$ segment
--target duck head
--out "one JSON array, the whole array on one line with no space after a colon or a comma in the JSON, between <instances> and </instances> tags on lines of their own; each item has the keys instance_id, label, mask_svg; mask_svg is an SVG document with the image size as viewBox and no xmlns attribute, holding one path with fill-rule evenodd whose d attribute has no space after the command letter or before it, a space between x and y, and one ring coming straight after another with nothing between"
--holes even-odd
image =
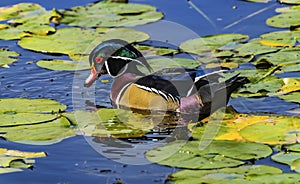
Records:
<instances>
[{"instance_id":1,"label":"duck head","mask_svg":"<svg viewBox=\"0 0 300 184\"><path fill-rule=\"evenodd\" d=\"M89 60L91 68L91 72L89 76L85 81L84 86L87 87L91 86L95 80L96 80L103 74L108 74L113 77L118 77L125 73L131 73L142 74L137 68L137 64L147 68L151 73L152 69L143 56L140 52L127 42L123 40L117 39L113 39L101 43L93 49L89 56Z\"/></svg>"}]
</instances>

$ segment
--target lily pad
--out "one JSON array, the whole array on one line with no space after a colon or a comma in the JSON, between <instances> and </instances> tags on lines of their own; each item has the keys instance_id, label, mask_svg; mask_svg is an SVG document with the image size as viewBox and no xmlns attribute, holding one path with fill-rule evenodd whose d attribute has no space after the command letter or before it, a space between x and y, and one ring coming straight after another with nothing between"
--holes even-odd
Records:
<instances>
[{"instance_id":1,"label":"lily pad","mask_svg":"<svg viewBox=\"0 0 300 184\"><path fill-rule=\"evenodd\" d=\"M281 70L284 72L296 72L300 71L300 60L298 60L293 63L287 64L281 67Z\"/></svg>"},{"instance_id":2,"label":"lily pad","mask_svg":"<svg viewBox=\"0 0 300 184\"><path fill-rule=\"evenodd\" d=\"M255 60L255 64L258 65L262 63L263 62L268 63L272 65L280 65L284 66L284 64L289 64L290 62L294 62L298 60L300 60L300 49L298 48L289 48L287 49L283 49L278 52L274 53L266 54L259 57L258 58L256 62Z\"/></svg>"},{"instance_id":3,"label":"lily pad","mask_svg":"<svg viewBox=\"0 0 300 184\"><path fill-rule=\"evenodd\" d=\"M283 95L277 96L280 98L284 100L289 102L293 102L300 103L300 92L292 92L294 93L285 94L287 95Z\"/></svg>"},{"instance_id":4,"label":"lily pad","mask_svg":"<svg viewBox=\"0 0 300 184\"><path fill-rule=\"evenodd\" d=\"M56 30L56 33L48 36L43 36L35 35L31 37L26 37L21 39L18 43L23 48L40 52L49 53L57 53L74 55L77 54L84 54L92 49L93 44L97 44L97 45L106 40L119 38L125 40L129 42L137 42L146 40L150 37L145 33L131 29L124 28L108 29L96 29L96 30L76 28L64 28Z\"/></svg>"},{"instance_id":5,"label":"lily pad","mask_svg":"<svg viewBox=\"0 0 300 184\"><path fill-rule=\"evenodd\" d=\"M75 135L74 131L72 128L72 126L68 120L68 119L62 117L52 121L43 123L35 124L30 124L23 126L1 127L0 128L0 132L1 132L0 136L10 141L26 144L39 145L47 145L57 143L64 139Z\"/></svg>"},{"instance_id":6,"label":"lily pad","mask_svg":"<svg viewBox=\"0 0 300 184\"><path fill-rule=\"evenodd\" d=\"M281 31L277 32L271 32L260 36L261 38L260 43L267 46L278 47L292 47L296 45L297 40L300 40L300 31Z\"/></svg>"},{"instance_id":7,"label":"lily pad","mask_svg":"<svg viewBox=\"0 0 300 184\"><path fill-rule=\"evenodd\" d=\"M272 155L271 159L277 162L289 165L291 165L293 162L294 161L300 158L300 153L296 152L290 152L284 153L286 152L282 152L278 153L274 155Z\"/></svg>"},{"instance_id":8,"label":"lily pad","mask_svg":"<svg viewBox=\"0 0 300 184\"><path fill-rule=\"evenodd\" d=\"M199 61L191 59L184 58L168 57L156 57L158 58L153 58L147 59L147 61L154 71L158 71L167 68L178 68L183 67L192 68L196 67L200 65ZM142 68L141 67L141 71L146 71L144 72L148 71Z\"/></svg>"},{"instance_id":9,"label":"lily pad","mask_svg":"<svg viewBox=\"0 0 300 184\"><path fill-rule=\"evenodd\" d=\"M201 37L185 41L186 42L181 43L180 48L181 49L184 51L197 54L201 54L203 53L212 51L226 45L227 44L231 42L234 42L244 40L248 38L248 36L247 35L239 34L216 34L218 35L213 35Z\"/></svg>"},{"instance_id":10,"label":"lily pad","mask_svg":"<svg viewBox=\"0 0 300 184\"><path fill-rule=\"evenodd\" d=\"M134 26L154 22L160 20L163 16L163 14L159 12L156 12L156 8L152 6L143 4L139 4L129 3L130 4L123 3L104 2L99 2L91 5L74 7L69 10L64 10L60 11L63 15L61 19L58 20L62 23L73 26L90 27L111 27L130 26Z\"/></svg>"},{"instance_id":11,"label":"lily pad","mask_svg":"<svg viewBox=\"0 0 300 184\"><path fill-rule=\"evenodd\" d=\"M241 44L237 47L233 49L235 53L234 54L234 55L241 56L245 57L250 55L254 56L262 54L274 52L279 50L279 48L277 48L262 44L261 41L263 40L259 39L253 39L248 42Z\"/></svg>"},{"instance_id":12,"label":"lily pad","mask_svg":"<svg viewBox=\"0 0 300 184\"><path fill-rule=\"evenodd\" d=\"M132 113L134 112L118 109L100 109L97 111L92 113L84 111L76 111L72 113L64 113L63 116L67 117L74 124L76 124L79 130L76 134L82 134L86 136L108 137L121 138L129 138L140 137L144 135L150 131L154 127L153 123L149 117L138 114Z\"/></svg>"},{"instance_id":13,"label":"lily pad","mask_svg":"<svg viewBox=\"0 0 300 184\"><path fill-rule=\"evenodd\" d=\"M272 152L271 148L263 144L251 143L228 141L213 141L208 147L203 150L199 150L199 141L190 141L183 145L183 142L176 142L170 143L162 147L159 147L149 151L146 154L147 158L152 162L173 167L185 168L194 169L210 169L227 167L240 165L244 163L240 160L246 160L262 158L267 156L271 154ZM178 151L170 155L170 151L175 149L176 147Z\"/></svg>"},{"instance_id":14,"label":"lily pad","mask_svg":"<svg viewBox=\"0 0 300 184\"><path fill-rule=\"evenodd\" d=\"M281 170L275 167L263 165L253 165L255 166L248 165L244 165L246 166L242 166L235 168L226 168L215 170L182 170L172 174L168 177L168 181L169 180L176 184L177 183L183 184L198 183L200 182L209 184L210 182L211 184L218 183L222 183L227 181L231 183L246 183L254 177L266 175L279 175L283 172Z\"/></svg>"},{"instance_id":15,"label":"lily pad","mask_svg":"<svg viewBox=\"0 0 300 184\"><path fill-rule=\"evenodd\" d=\"M0 136L8 140L18 142L23 142L29 144L48 144L57 142L64 138L74 135L74 131L70 128L71 126L68 120L59 117L56 113L66 110L66 106L59 103L53 100L45 99L36 99L14 98L8 98L6 99L0 99L0 120L1 118L0 127Z\"/></svg>"},{"instance_id":16,"label":"lily pad","mask_svg":"<svg viewBox=\"0 0 300 184\"><path fill-rule=\"evenodd\" d=\"M88 61L80 61L62 60L41 60L37 62L37 66L51 70L68 71L85 70L90 68L89 63Z\"/></svg>"},{"instance_id":17,"label":"lily pad","mask_svg":"<svg viewBox=\"0 0 300 184\"><path fill-rule=\"evenodd\" d=\"M40 6L41 5L30 3L22 3L11 6L5 7L0 7L0 21L1 21L13 18L18 18L22 17L27 14L31 13L35 11L39 11L44 9Z\"/></svg>"},{"instance_id":18,"label":"lily pad","mask_svg":"<svg viewBox=\"0 0 300 184\"><path fill-rule=\"evenodd\" d=\"M8 67L8 65L18 60L18 59L14 58L12 58L20 55L16 52L7 50L8 49L0 48L0 67Z\"/></svg>"},{"instance_id":19,"label":"lily pad","mask_svg":"<svg viewBox=\"0 0 300 184\"><path fill-rule=\"evenodd\" d=\"M279 144L291 144L296 143L299 138L298 136L300 131L300 118L296 117L287 117L283 116L278 118L274 117L270 118L265 121L261 121L261 122L244 127L240 132L240 135L247 140L253 142L258 142L266 144L274 145Z\"/></svg>"},{"instance_id":20,"label":"lily pad","mask_svg":"<svg viewBox=\"0 0 300 184\"><path fill-rule=\"evenodd\" d=\"M159 56L168 55L173 55L178 53L178 50L167 48L154 47L146 45L134 45L135 48L140 51L143 55L144 56L157 56L161 55Z\"/></svg>"},{"instance_id":21,"label":"lily pad","mask_svg":"<svg viewBox=\"0 0 300 184\"><path fill-rule=\"evenodd\" d=\"M256 83L249 83L244 86L244 88L242 88L239 90L237 95L242 95L240 96L246 97L247 95L248 92L250 94L248 95L252 97L257 96L266 96L269 94L275 93L281 89L284 84L283 79L282 79L275 77L268 77Z\"/></svg>"},{"instance_id":22,"label":"lily pad","mask_svg":"<svg viewBox=\"0 0 300 184\"><path fill-rule=\"evenodd\" d=\"M31 12L23 13L21 17L21 15L16 17L15 19L9 20L8 24L4 24L0 28L0 39L8 40L15 39L19 39L26 36L30 36L33 34L42 35L46 35L51 32L55 32L55 28L53 28L50 24L51 20L59 18L61 15L55 10L50 11L46 11L43 7L39 9Z\"/></svg>"},{"instance_id":23,"label":"lily pad","mask_svg":"<svg viewBox=\"0 0 300 184\"><path fill-rule=\"evenodd\" d=\"M300 0L280 0L281 3L290 4L300 4Z\"/></svg>"},{"instance_id":24,"label":"lily pad","mask_svg":"<svg viewBox=\"0 0 300 184\"><path fill-rule=\"evenodd\" d=\"M296 171L296 172L300 173L300 158L295 160L294 160L291 165L291 169Z\"/></svg>"},{"instance_id":25,"label":"lily pad","mask_svg":"<svg viewBox=\"0 0 300 184\"><path fill-rule=\"evenodd\" d=\"M299 144L295 144L287 146L287 148L289 151L293 151L300 152L300 144L298 143Z\"/></svg>"},{"instance_id":26,"label":"lily pad","mask_svg":"<svg viewBox=\"0 0 300 184\"><path fill-rule=\"evenodd\" d=\"M295 91L299 91L300 89L300 79L294 78L284 78L283 80L284 84L281 88L280 91L286 93L294 92Z\"/></svg>"},{"instance_id":27,"label":"lily pad","mask_svg":"<svg viewBox=\"0 0 300 184\"><path fill-rule=\"evenodd\" d=\"M3 98L5 99L0 99L0 113L4 113L9 114L9 112L22 113L49 113L63 111L66 109L66 106L61 104L58 102L53 100L47 99L36 99L16 98Z\"/></svg>"},{"instance_id":28,"label":"lily pad","mask_svg":"<svg viewBox=\"0 0 300 184\"><path fill-rule=\"evenodd\" d=\"M23 152L16 150L8 150L4 148L0 148L0 174L22 171L22 168L30 168L33 166L34 160L27 158L45 157L47 153L43 152Z\"/></svg>"},{"instance_id":29,"label":"lily pad","mask_svg":"<svg viewBox=\"0 0 300 184\"><path fill-rule=\"evenodd\" d=\"M274 27L281 28L287 28L296 27L300 25L300 22L297 20L300 20L300 12L298 11L294 11L296 12L290 12L279 14L267 19L266 21L267 25Z\"/></svg>"}]
</instances>

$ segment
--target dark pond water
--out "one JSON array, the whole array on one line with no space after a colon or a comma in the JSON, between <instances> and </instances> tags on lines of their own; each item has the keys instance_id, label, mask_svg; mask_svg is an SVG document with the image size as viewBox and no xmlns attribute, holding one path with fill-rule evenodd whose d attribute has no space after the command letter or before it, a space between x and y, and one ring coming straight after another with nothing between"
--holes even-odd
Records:
<instances>
[{"instance_id":1,"label":"dark pond water","mask_svg":"<svg viewBox=\"0 0 300 184\"><path fill-rule=\"evenodd\" d=\"M48 153L48 157L36 159L35 169L16 173L1 175L0 179L0 183L117 183L116 177L127 183L164 183L166 176L176 170L172 168L161 166L155 164L139 165L129 165L113 161L103 156L94 150L86 141L84 137L76 136L65 140L57 144L46 146L35 146L19 144L0 140L0 147L30 151L44 151ZM268 4L247 3L242 1L228 0L191 1L198 7L209 17L209 21L192 8L186 0L169 1L165 0L133 0L129 2L152 4L165 14L165 19L184 26L191 30L199 35L206 35L220 33L242 33L250 35L252 38L257 37L261 34L276 30L265 25L264 20L274 14L274 8L282 6L274 1ZM54 58L66 59L66 56L55 56L32 52L23 49L17 46L17 41L4 41L0 40L0 47L6 47L21 54L19 61L12 64L10 69L6 69L0 68L0 90L1 98L19 97L34 98L46 98L53 99L68 105L68 111L73 110L72 101L72 89L74 72L67 72L51 71L37 67L34 63L39 59ZM295 108L299 108L298 104L287 103L273 96L272 98L250 99L239 98L231 100L230 104L234 106L239 112L270 112L282 114L289 114L285 111ZM67 8L77 5L83 5L93 2L92 0L63 1L59 0L46 1L38 0L28 0L25 2L30 2L39 3L47 9L58 8L56 9ZM98 104L104 106L110 107L109 96L108 98L110 82L100 87L104 90L97 94ZM281 168L286 172L290 172L288 167L274 163L268 158L257 162L276 166ZM0 6L10 5L21 2L21 0L1 0ZM265 8L264 12L246 19L245 17ZM298 76L300 74L292 74Z\"/></svg>"}]
</instances>

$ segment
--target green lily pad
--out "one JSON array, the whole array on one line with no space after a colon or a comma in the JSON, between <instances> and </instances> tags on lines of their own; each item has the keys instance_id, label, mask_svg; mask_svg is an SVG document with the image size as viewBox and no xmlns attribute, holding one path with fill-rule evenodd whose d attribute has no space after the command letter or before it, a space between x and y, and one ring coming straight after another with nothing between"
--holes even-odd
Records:
<instances>
[{"instance_id":1,"label":"green lily pad","mask_svg":"<svg viewBox=\"0 0 300 184\"><path fill-rule=\"evenodd\" d=\"M290 93L285 95L277 96L280 98L284 100L289 102L293 102L300 103L300 92L292 92L294 93Z\"/></svg>"},{"instance_id":2,"label":"green lily pad","mask_svg":"<svg viewBox=\"0 0 300 184\"><path fill-rule=\"evenodd\" d=\"M156 8L152 6L143 4L139 4L129 3L130 4L122 3L103 2L99 2L91 5L74 7L69 10L64 10L60 11L63 15L59 22L69 25L73 26L90 27L111 27L130 26L134 26L154 22L160 20L163 16L163 14L159 12L156 12Z\"/></svg>"},{"instance_id":3,"label":"green lily pad","mask_svg":"<svg viewBox=\"0 0 300 184\"><path fill-rule=\"evenodd\" d=\"M20 55L16 52L7 50L8 49L0 48L0 67L8 67L8 65L16 61L17 60L19 59L14 58L12 58Z\"/></svg>"},{"instance_id":4,"label":"green lily pad","mask_svg":"<svg viewBox=\"0 0 300 184\"><path fill-rule=\"evenodd\" d=\"M19 3L21 4L12 5L14 6L2 7L0 9L0 21L9 19L14 18L18 18L23 16L29 13L31 13L35 11L39 11L44 9L40 6L41 5L30 3Z\"/></svg>"},{"instance_id":5,"label":"green lily pad","mask_svg":"<svg viewBox=\"0 0 300 184\"><path fill-rule=\"evenodd\" d=\"M296 173L281 173L283 174L279 174L265 175L251 178L251 180L253 184L257 183L270 184L283 184L281 183L288 184L292 184L299 183L300 181L300 175Z\"/></svg>"},{"instance_id":6,"label":"green lily pad","mask_svg":"<svg viewBox=\"0 0 300 184\"><path fill-rule=\"evenodd\" d=\"M53 100L45 99L36 99L16 98L3 98L5 99L0 99L0 113L6 114L23 113L49 113L63 111L66 109L66 106L61 104L58 102Z\"/></svg>"},{"instance_id":7,"label":"green lily pad","mask_svg":"<svg viewBox=\"0 0 300 184\"><path fill-rule=\"evenodd\" d=\"M248 96L247 95L248 92L250 94L248 95L252 97L255 96L265 96L269 94L267 93L274 93L281 89L284 83L282 79L275 77L268 77L263 80L256 83L249 83L244 86L244 88L241 88L238 92L239 94L242 93L241 95L244 97Z\"/></svg>"},{"instance_id":8,"label":"green lily pad","mask_svg":"<svg viewBox=\"0 0 300 184\"><path fill-rule=\"evenodd\" d=\"M43 123L35 124L31 124L23 126L2 127L2 129L0 126L0 132L1 132L0 136L10 141L26 144L39 145L45 145L57 143L64 139L75 135L74 131L68 119L62 117L52 121Z\"/></svg>"},{"instance_id":9,"label":"green lily pad","mask_svg":"<svg viewBox=\"0 0 300 184\"><path fill-rule=\"evenodd\" d=\"M280 49L278 48L277 48L265 45L261 43L261 39L253 39L246 43L242 44L241 44L237 47L233 49L235 53L235 55L240 56L247 56L251 55L254 56L256 55L268 53L277 51Z\"/></svg>"},{"instance_id":10,"label":"green lily pad","mask_svg":"<svg viewBox=\"0 0 300 184\"><path fill-rule=\"evenodd\" d=\"M300 4L300 0L280 0L281 3L290 4Z\"/></svg>"},{"instance_id":11,"label":"green lily pad","mask_svg":"<svg viewBox=\"0 0 300 184\"><path fill-rule=\"evenodd\" d=\"M53 100L43 99L37 99L13 98L9 98L5 99L0 99L0 120L1 118L0 126L1 132L6 133L2 137L9 139L14 139L14 136L18 137L25 132L25 129L29 128L31 124L36 124L45 123L57 119L57 115L55 114L66 109L66 106L59 103ZM15 133L9 134L10 130L17 130L21 132L16 134L18 135L13 134ZM39 132L34 132L35 134L39 134Z\"/></svg>"},{"instance_id":12,"label":"green lily pad","mask_svg":"<svg viewBox=\"0 0 300 184\"><path fill-rule=\"evenodd\" d=\"M219 34L215 35L206 36L198 38L197 38L185 41L186 42L181 43L180 48L181 49L184 51L197 54L201 54L203 53L212 51L232 42L243 40L248 38L248 36L247 35L239 34Z\"/></svg>"},{"instance_id":13,"label":"green lily pad","mask_svg":"<svg viewBox=\"0 0 300 184\"><path fill-rule=\"evenodd\" d=\"M240 130L240 135L247 140L253 142L258 142L266 144L274 145L279 144L291 144L296 143L299 138L298 137L300 130L300 118L296 117L280 116L282 117L275 118L277 117L271 117L265 121L247 126Z\"/></svg>"},{"instance_id":14,"label":"green lily pad","mask_svg":"<svg viewBox=\"0 0 300 184\"><path fill-rule=\"evenodd\" d=\"M300 12L298 11L294 11L296 12L290 12L279 14L267 19L266 21L267 25L274 27L281 28L285 28L296 27L300 25L300 22L297 20L300 20Z\"/></svg>"},{"instance_id":15,"label":"green lily pad","mask_svg":"<svg viewBox=\"0 0 300 184\"><path fill-rule=\"evenodd\" d=\"M294 161L300 158L300 153L294 152L290 152L284 153L286 152L281 152L271 156L272 160L276 161L277 162L289 165L291 165L293 162Z\"/></svg>"},{"instance_id":16,"label":"green lily pad","mask_svg":"<svg viewBox=\"0 0 300 184\"><path fill-rule=\"evenodd\" d=\"M289 151L293 151L300 152L300 144L298 143L299 144L288 145L287 148Z\"/></svg>"},{"instance_id":17,"label":"green lily pad","mask_svg":"<svg viewBox=\"0 0 300 184\"><path fill-rule=\"evenodd\" d=\"M144 56L156 56L161 55L159 56L166 55L173 55L178 53L178 50L167 48L163 48L155 47L144 45L134 45L135 48L140 51L143 55Z\"/></svg>"},{"instance_id":18,"label":"green lily pad","mask_svg":"<svg viewBox=\"0 0 300 184\"><path fill-rule=\"evenodd\" d=\"M289 48L287 49L283 49L279 51L279 52L262 55L260 58L259 56L256 62L255 60L255 64L258 65L264 62L264 63L268 63L272 65L280 65L284 66L285 64L289 64L290 62L294 62L298 60L300 60L300 49L298 48Z\"/></svg>"},{"instance_id":19,"label":"green lily pad","mask_svg":"<svg viewBox=\"0 0 300 184\"><path fill-rule=\"evenodd\" d=\"M154 71L158 71L167 68L178 68L183 67L192 68L196 67L200 65L199 61L191 59L184 58L168 57L156 57L158 58L153 58L147 59L147 61ZM142 72L147 72L147 70L146 69L141 67L142 68L140 68Z\"/></svg>"},{"instance_id":20,"label":"green lily pad","mask_svg":"<svg viewBox=\"0 0 300 184\"><path fill-rule=\"evenodd\" d=\"M0 148L0 174L8 173L13 172L17 172L22 171L22 168L30 168L33 166L34 160L27 158L45 157L46 155L46 153L42 152L23 152L16 150L8 150L4 148Z\"/></svg>"},{"instance_id":21,"label":"green lily pad","mask_svg":"<svg viewBox=\"0 0 300 184\"><path fill-rule=\"evenodd\" d=\"M107 29L96 29L96 30L76 28L64 28L56 30L56 33L48 36L43 36L35 35L31 37L26 37L21 39L18 43L23 48L40 52L51 53L57 53L73 55L78 54L84 54L92 49L93 44L97 44L97 45L106 40L119 38L125 40L129 42L137 42L146 40L150 37L145 33L130 29L125 28Z\"/></svg>"},{"instance_id":22,"label":"green lily pad","mask_svg":"<svg viewBox=\"0 0 300 184\"><path fill-rule=\"evenodd\" d=\"M300 173L300 158L295 160L294 160L291 165L291 169L296 171L296 172Z\"/></svg>"},{"instance_id":23,"label":"green lily pad","mask_svg":"<svg viewBox=\"0 0 300 184\"><path fill-rule=\"evenodd\" d=\"M182 142L176 142L170 143L162 147L159 147L149 151L146 154L147 158L152 162L173 167L185 168L194 169L208 169L228 167L233 166L237 166L243 164L242 160L256 159L265 157L271 154L272 152L271 148L267 146L262 144L228 141L214 141L207 147L203 150L199 150L199 141L192 141L185 144ZM173 154L169 154L173 151Z\"/></svg>"},{"instance_id":24,"label":"green lily pad","mask_svg":"<svg viewBox=\"0 0 300 184\"><path fill-rule=\"evenodd\" d=\"M85 70L90 68L89 62L87 61L80 61L62 60L41 60L37 62L37 66L51 70L68 71Z\"/></svg>"},{"instance_id":25,"label":"green lily pad","mask_svg":"<svg viewBox=\"0 0 300 184\"><path fill-rule=\"evenodd\" d=\"M97 111L92 113L84 111L76 111L72 113L64 113L63 116L67 117L74 124L76 124L79 130L76 134L82 134L86 136L108 137L121 138L127 138L140 137L144 135L148 132L154 127L153 123L148 116L132 113L134 112L118 109L100 109Z\"/></svg>"},{"instance_id":26,"label":"green lily pad","mask_svg":"<svg viewBox=\"0 0 300 184\"><path fill-rule=\"evenodd\" d=\"M235 168L226 168L215 170L182 170L172 174L168 177L168 180L172 181L172 183L188 184L193 183L199 183L200 181L203 183L211 184L216 183L222 183L227 181L231 183L248 183L245 181L249 181L253 177L267 175L278 175L282 173L282 172L279 168L263 165L255 165L253 166L247 165L243 166L242 166Z\"/></svg>"},{"instance_id":27,"label":"green lily pad","mask_svg":"<svg viewBox=\"0 0 300 184\"><path fill-rule=\"evenodd\" d=\"M298 59L297 61L293 62L295 63L287 64L281 67L281 70L284 72L296 72L300 71L300 62Z\"/></svg>"}]
</instances>

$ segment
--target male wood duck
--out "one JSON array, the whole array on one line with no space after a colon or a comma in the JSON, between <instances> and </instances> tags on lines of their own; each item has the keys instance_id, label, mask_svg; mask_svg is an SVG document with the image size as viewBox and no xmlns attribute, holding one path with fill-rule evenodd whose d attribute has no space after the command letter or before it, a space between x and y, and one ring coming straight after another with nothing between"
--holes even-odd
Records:
<instances>
[{"instance_id":1,"label":"male wood duck","mask_svg":"<svg viewBox=\"0 0 300 184\"><path fill-rule=\"evenodd\" d=\"M154 72L141 53L131 45L125 41L117 39L113 39L104 42L100 44L90 53L89 60L91 67L91 72L84 84L85 88L91 86L95 80L99 78L101 74L108 74L114 78L114 81L111 88L110 98L113 106L119 108L128 108L132 110L147 111L179 112L185 114L197 114L198 119L202 119L208 116L217 109L226 105L232 92L241 86L245 83L245 78L235 76L222 83L218 83L219 71L212 71L205 73L202 69L198 68L191 69L187 68L173 68L160 70L149 75L142 73L137 66L145 67L150 72Z\"/></svg>"}]
</instances>

